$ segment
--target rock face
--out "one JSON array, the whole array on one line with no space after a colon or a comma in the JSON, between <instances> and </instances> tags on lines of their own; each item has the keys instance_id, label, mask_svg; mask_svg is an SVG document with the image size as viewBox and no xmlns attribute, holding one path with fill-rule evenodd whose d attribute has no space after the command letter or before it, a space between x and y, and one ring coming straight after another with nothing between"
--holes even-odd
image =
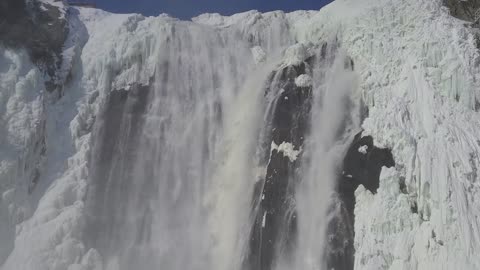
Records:
<instances>
[{"instance_id":1,"label":"rock face","mask_svg":"<svg viewBox=\"0 0 480 270\"><path fill-rule=\"evenodd\" d=\"M7 47L16 48L25 48L29 54L31 59L48 77L46 84L47 90L52 91L59 86L56 82L56 71L61 67L62 61L62 49L68 34L68 29L66 15L66 10L61 6L62 1L58 0L58 6L48 2L43 2L40 0L4 0L0 2L0 43Z\"/></svg>"},{"instance_id":2,"label":"rock face","mask_svg":"<svg viewBox=\"0 0 480 270\"><path fill-rule=\"evenodd\" d=\"M444 5L450 9L450 11L451 15L455 17L466 21L473 22L479 19L479 18L475 16L475 13L479 10L480 6L480 1L478 0L442 0L444 1ZM480 15L480 12L479 14L476 16Z\"/></svg>"},{"instance_id":3,"label":"rock face","mask_svg":"<svg viewBox=\"0 0 480 270\"><path fill-rule=\"evenodd\" d=\"M379 179L382 167L384 166L390 168L396 165L391 152L387 149L379 148L374 145L374 139L370 136L366 136L362 137L361 133L357 134L348 151L344 160L344 166L342 176L343 180L340 185L340 190L347 189L348 183L353 183L354 190L361 184L373 193L375 194L379 186Z\"/></svg>"},{"instance_id":4,"label":"rock face","mask_svg":"<svg viewBox=\"0 0 480 270\"><path fill-rule=\"evenodd\" d=\"M250 250L247 258L249 269L256 270L264 270L275 269L278 262L293 260L292 252L297 244L297 213L295 198L296 187L302 178L299 174L303 159L302 154L305 139L309 134L313 98L311 84L299 84L297 78L310 77L316 58L326 63L326 43L318 55L304 60L300 64L287 66L272 74L265 94L267 100L273 99L270 116L264 126L268 129L266 142L271 142L270 151L266 154L268 161L265 179L257 184L253 201L255 217L250 240ZM330 211L333 217L328 224L328 240L325 256L328 269L347 270L354 269L354 221L355 191L359 185L363 185L369 190L375 193L379 185L380 172L383 166L391 167L395 164L390 150L375 147L371 136L362 137L360 132L355 137L346 154L343 164L343 171L339 172L335 190L336 195ZM354 69L354 62L349 57L344 65L346 69Z\"/></svg>"},{"instance_id":5,"label":"rock face","mask_svg":"<svg viewBox=\"0 0 480 270\"><path fill-rule=\"evenodd\" d=\"M278 258L287 259L295 245L296 225L295 187L298 180L295 174L300 165L300 158L303 144L308 128L312 103L312 86L299 87L295 83L295 79L302 75L311 74L313 58L309 58L299 64L288 66L272 74L272 79L266 91L266 96L275 96L272 109L272 113L265 126L269 131L269 141L271 145L270 149L265 181L258 184L254 202L255 221L250 241L249 263L252 270L266 270L274 268L273 262L278 261Z\"/></svg>"},{"instance_id":6,"label":"rock face","mask_svg":"<svg viewBox=\"0 0 480 270\"><path fill-rule=\"evenodd\" d=\"M362 137L362 133L358 133L355 137L347 152L343 162L343 171L339 174L338 183L336 190L338 195L337 207L338 213L329 225L329 244L328 265L329 269L336 269L343 270L354 269L354 257L355 253L354 246L354 226L355 190L361 185L373 193L376 193L379 186L380 178L382 167L392 168L395 164L394 160L390 150L376 147L371 136Z\"/></svg>"}]
</instances>

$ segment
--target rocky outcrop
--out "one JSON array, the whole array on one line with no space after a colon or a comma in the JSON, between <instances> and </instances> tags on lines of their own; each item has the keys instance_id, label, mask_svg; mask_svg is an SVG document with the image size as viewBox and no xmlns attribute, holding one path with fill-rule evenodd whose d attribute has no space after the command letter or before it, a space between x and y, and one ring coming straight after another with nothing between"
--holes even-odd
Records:
<instances>
[{"instance_id":1,"label":"rocky outcrop","mask_svg":"<svg viewBox=\"0 0 480 270\"><path fill-rule=\"evenodd\" d=\"M61 66L62 62L62 49L68 34L68 28L66 16L66 10L61 1L55 4L38 0L4 0L0 2L0 43L7 47L14 48L25 48L29 54L32 61L45 73L47 90L52 91L59 87L56 72Z\"/></svg>"},{"instance_id":2,"label":"rocky outcrop","mask_svg":"<svg viewBox=\"0 0 480 270\"><path fill-rule=\"evenodd\" d=\"M267 90L266 96L272 95L272 91L278 91L274 100L270 122L264 124L270 131L270 150L265 181L262 183L264 188L257 188L256 212L256 216L250 242L249 264L252 270L265 270L274 268L273 264L279 256L284 259L290 255L295 241L296 231L296 209L294 200L296 180L295 174L300 165L299 158L308 127L312 100L312 86L299 86L295 83L295 79L302 75L311 74L312 57L299 64L285 67L272 75L272 84Z\"/></svg>"},{"instance_id":3,"label":"rocky outcrop","mask_svg":"<svg viewBox=\"0 0 480 270\"><path fill-rule=\"evenodd\" d=\"M300 78L311 77L315 58L328 66L327 46L326 43L316 57L311 57L298 64L291 64L273 73L270 77L265 95L267 100L271 100L264 126L267 134L264 141L271 144L262 148L270 151L266 153L266 177L256 185L254 196L254 221L250 241L250 250L248 254L248 269L257 270L273 270L280 261L290 261L294 259L293 251L297 242L297 208L295 198L296 189L302 178L300 174L302 163L307 162L302 155L305 137L309 136L310 131L313 96L311 83L303 85ZM373 138L360 133L355 136L348 149L337 177L334 200L331 204L327 232L328 236L324 255L327 269L350 270L354 268L354 223L355 191L360 184L374 193L378 190L381 167L393 167L395 163L390 150L376 147L373 142ZM354 69L353 59L346 58L345 69Z\"/></svg>"},{"instance_id":4,"label":"rocky outcrop","mask_svg":"<svg viewBox=\"0 0 480 270\"><path fill-rule=\"evenodd\" d=\"M480 8L480 0L444 0L444 5L450 9L450 11L451 15L457 18L467 21L473 22L479 19L475 16L475 14Z\"/></svg>"},{"instance_id":5,"label":"rocky outcrop","mask_svg":"<svg viewBox=\"0 0 480 270\"><path fill-rule=\"evenodd\" d=\"M355 136L347 152L343 162L343 170L338 177L336 190L337 196L334 208L335 208L336 214L330 223L328 230L329 238L327 260L328 269L347 270L354 269L354 257L355 253L354 246L354 226L355 190L361 185L373 193L376 193L379 185L380 174L383 166L390 168L394 166L395 164L391 151L385 148L379 148L374 145L374 139L370 136L364 136L360 133Z\"/></svg>"}]
</instances>

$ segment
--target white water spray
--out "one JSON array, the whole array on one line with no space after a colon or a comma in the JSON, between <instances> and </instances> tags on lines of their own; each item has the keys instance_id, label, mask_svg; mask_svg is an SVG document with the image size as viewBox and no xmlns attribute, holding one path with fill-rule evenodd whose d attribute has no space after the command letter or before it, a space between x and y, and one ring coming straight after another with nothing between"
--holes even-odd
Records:
<instances>
[{"instance_id":1,"label":"white water spray","mask_svg":"<svg viewBox=\"0 0 480 270\"><path fill-rule=\"evenodd\" d=\"M259 66L254 65L251 49L236 32L214 30L210 28L188 23L176 22L163 28L165 35L155 42L150 42L148 52L153 54L156 62L154 75L150 82L148 98L143 105L137 98L128 98L122 116L115 116L121 119L118 137L108 169L104 167L98 168L105 177L96 177L89 200L94 219L91 231L101 231L99 239L94 239L92 245L100 250L106 270L155 269L167 269L171 270L240 269L242 264L242 254L248 242L249 220L252 190L255 183L255 153L261 119L263 86L273 66L266 62ZM146 110L135 120L135 109L144 106ZM136 121L141 123L139 132L131 130ZM105 224L95 224L96 220L106 220ZM112 102L111 107L123 106ZM99 152L108 150L100 148Z\"/></svg>"},{"instance_id":2,"label":"white water spray","mask_svg":"<svg viewBox=\"0 0 480 270\"><path fill-rule=\"evenodd\" d=\"M341 51L336 53L332 66L321 65L313 72L314 87L313 91L314 99L312 108L311 127L310 135L305 144L304 164L302 169L301 180L296 195L299 225L298 234L298 246L296 253L295 269L314 270L326 269L325 255L325 248L328 241L327 228L329 220L328 214L334 192L336 178L346 150L353 136L360 126L359 105L357 95L357 76L350 68L350 59Z\"/></svg>"}]
</instances>

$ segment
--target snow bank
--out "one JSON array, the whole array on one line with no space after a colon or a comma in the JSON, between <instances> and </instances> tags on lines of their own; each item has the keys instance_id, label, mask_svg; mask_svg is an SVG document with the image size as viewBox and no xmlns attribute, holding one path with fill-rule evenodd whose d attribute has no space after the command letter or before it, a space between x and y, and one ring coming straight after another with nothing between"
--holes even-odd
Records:
<instances>
[{"instance_id":1,"label":"snow bank","mask_svg":"<svg viewBox=\"0 0 480 270\"><path fill-rule=\"evenodd\" d=\"M307 57L307 49L305 45L300 43L298 43L288 48L285 52L284 57L284 61L283 65L286 66L295 66L301 64Z\"/></svg>"}]
</instances>

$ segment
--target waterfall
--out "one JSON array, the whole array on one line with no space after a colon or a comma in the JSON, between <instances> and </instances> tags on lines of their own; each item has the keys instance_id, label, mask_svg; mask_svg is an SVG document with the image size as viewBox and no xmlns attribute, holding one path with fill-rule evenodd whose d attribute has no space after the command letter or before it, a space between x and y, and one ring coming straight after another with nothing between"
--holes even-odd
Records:
<instances>
[{"instance_id":1,"label":"waterfall","mask_svg":"<svg viewBox=\"0 0 480 270\"><path fill-rule=\"evenodd\" d=\"M156 48L158 56L154 74L148 85L133 85L126 89L118 89L111 92L95 133L95 149L90 163L94 173L88 196L89 219L86 234L92 247L98 249L104 260L105 269L239 269L241 261L239 254L247 240L250 199L255 181L255 153L259 122L260 104L264 78L268 75L263 67L256 67L252 60L250 49L235 33L220 32L201 26L179 22L171 25L169 36Z\"/></svg>"},{"instance_id":2,"label":"waterfall","mask_svg":"<svg viewBox=\"0 0 480 270\"><path fill-rule=\"evenodd\" d=\"M0 270L154 270L262 270L443 269L479 269L480 225L479 183L480 121L478 23L469 23L476 8L465 1L405 1L346 0L334 1L318 11L268 12L248 11L230 16L204 14L185 22L163 14L153 18L139 14L116 14L96 9L69 6L64 0L5 0L0 11L6 19L0 24L0 251Z\"/></svg>"},{"instance_id":3,"label":"waterfall","mask_svg":"<svg viewBox=\"0 0 480 270\"><path fill-rule=\"evenodd\" d=\"M353 138L360 130L360 99L357 92L357 78L350 59L343 51L331 53L327 58L327 64L320 65L314 72L313 100L310 135L305 144L304 162L301 169L300 176L301 180L297 188L296 197L298 212L298 248L296 252L296 264L294 269L306 269L310 270L331 269L328 256L331 243L331 235L339 234L336 227L329 231L328 226L339 213L337 207L336 181L342 169L342 161ZM328 62L332 62L330 66Z\"/></svg>"},{"instance_id":4,"label":"waterfall","mask_svg":"<svg viewBox=\"0 0 480 270\"><path fill-rule=\"evenodd\" d=\"M92 174L87 199L86 244L97 250L103 259L103 268L109 270L146 269L199 269L234 269L269 270L274 268L321 269L326 265L328 249L327 227L335 211L331 210L335 187L335 179L347 147L359 125L357 112L356 79L350 59L334 46L325 44L318 48L300 44L285 51L286 59L270 54L269 59L259 63L253 63L250 46L237 31L225 31L183 22L172 22L167 28L167 36L146 51L156 56L155 70L147 84L131 84L123 89L114 89L105 100L104 109L96 123L93 139L94 149L89 163Z\"/></svg>"}]
</instances>

